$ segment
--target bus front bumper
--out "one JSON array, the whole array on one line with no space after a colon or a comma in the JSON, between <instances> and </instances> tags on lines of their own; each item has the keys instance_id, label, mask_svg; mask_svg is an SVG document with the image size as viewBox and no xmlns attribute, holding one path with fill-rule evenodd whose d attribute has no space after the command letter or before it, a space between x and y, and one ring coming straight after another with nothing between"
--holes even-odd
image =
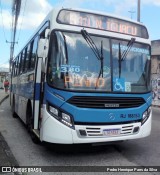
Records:
<instances>
[{"instance_id":1,"label":"bus front bumper","mask_svg":"<svg viewBox=\"0 0 160 175\"><path fill-rule=\"evenodd\" d=\"M152 113L151 113L147 121L141 126L141 122L135 123L126 124L114 125L75 125L75 129L72 129L57 120L53 117L47 114L46 114L44 122L42 122L42 127L40 133L40 140L43 141L51 143L66 144L70 144L91 143L96 143L109 142L127 140L133 139L137 139L149 136L151 131L151 127Z\"/></svg>"}]
</instances>

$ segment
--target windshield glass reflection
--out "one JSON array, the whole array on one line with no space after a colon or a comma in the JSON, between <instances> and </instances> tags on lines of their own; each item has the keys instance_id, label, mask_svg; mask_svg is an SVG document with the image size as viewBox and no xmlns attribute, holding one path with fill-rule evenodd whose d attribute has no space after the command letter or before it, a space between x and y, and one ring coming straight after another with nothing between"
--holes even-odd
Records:
<instances>
[{"instance_id":1,"label":"windshield glass reflection","mask_svg":"<svg viewBox=\"0 0 160 175\"><path fill-rule=\"evenodd\" d=\"M102 63L96 56L93 51L84 38L81 33L76 33L64 32L56 31L51 33L51 45L49 53L49 59L47 73L47 81L50 86L61 89L77 91L90 91L117 92L136 93L147 92L151 90L150 81L150 45L142 44L134 42L131 48L124 59L121 62L121 66L119 66L119 49L121 50L121 54L127 50L128 41L117 40L96 36L91 35L92 40L99 50L101 51L103 41L103 76L98 77L102 68ZM121 71L118 70L121 68Z\"/></svg>"}]
</instances>

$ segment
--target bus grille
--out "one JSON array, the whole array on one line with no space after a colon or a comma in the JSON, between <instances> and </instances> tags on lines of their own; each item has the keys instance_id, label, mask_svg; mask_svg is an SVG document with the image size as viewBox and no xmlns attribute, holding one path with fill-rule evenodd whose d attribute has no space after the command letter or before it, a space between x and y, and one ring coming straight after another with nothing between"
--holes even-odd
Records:
<instances>
[{"instance_id":1,"label":"bus grille","mask_svg":"<svg viewBox=\"0 0 160 175\"><path fill-rule=\"evenodd\" d=\"M101 132L101 128L92 128L88 127L86 128L87 136L103 136L103 133Z\"/></svg>"},{"instance_id":2,"label":"bus grille","mask_svg":"<svg viewBox=\"0 0 160 175\"><path fill-rule=\"evenodd\" d=\"M93 108L108 109L112 109L127 108L131 108L138 107L144 104L145 102L145 100L143 98L139 97L100 97L80 96L74 96L67 101L67 102L75 106L82 108Z\"/></svg>"},{"instance_id":3,"label":"bus grille","mask_svg":"<svg viewBox=\"0 0 160 175\"><path fill-rule=\"evenodd\" d=\"M107 137L103 134L103 130L105 127L105 125L102 129L101 127L95 127L97 126L93 127L94 126L90 127L88 126L85 128L82 129L85 130L87 135L83 137ZM121 131L119 136L124 136L134 134L134 133L133 131L136 126L139 126L140 128L139 124L135 124L135 126L133 125L125 125L121 127ZM80 136L82 137L84 136Z\"/></svg>"}]
</instances>

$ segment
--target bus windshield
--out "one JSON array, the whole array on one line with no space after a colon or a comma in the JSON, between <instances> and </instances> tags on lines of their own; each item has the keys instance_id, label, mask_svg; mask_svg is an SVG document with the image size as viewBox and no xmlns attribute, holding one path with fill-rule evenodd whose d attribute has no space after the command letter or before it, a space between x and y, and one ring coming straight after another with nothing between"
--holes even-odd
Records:
<instances>
[{"instance_id":1,"label":"bus windshield","mask_svg":"<svg viewBox=\"0 0 160 175\"><path fill-rule=\"evenodd\" d=\"M129 52L126 56L124 60L119 63L119 42L122 55L127 48L128 41L118 40L103 37L90 35L93 41L97 48L101 51L103 41L103 74L100 75L101 68L102 63L96 56L93 51L84 38L81 33L74 33L68 32L54 31L51 35L51 46L49 52L49 59L47 73L47 81L49 85L59 89L77 91L110 92L137 93L146 92L150 91L150 50L150 46L145 44L139 44L135 42ZM121 76L119 76L119 64L121 64Z\"/></svg>"}]
</instances>

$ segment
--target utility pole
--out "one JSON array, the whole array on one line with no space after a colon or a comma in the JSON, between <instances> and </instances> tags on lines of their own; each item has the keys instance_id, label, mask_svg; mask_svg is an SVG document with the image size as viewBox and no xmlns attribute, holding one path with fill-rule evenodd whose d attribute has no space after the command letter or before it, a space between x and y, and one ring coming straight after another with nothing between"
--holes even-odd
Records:
<instances>
[{"instance_id":1,"label":"utility pole","mask_svg":"<svg viewBox=\"0 0 160 175\"><path fill-rule=\"evenodd\" d=\"M140 11L141 6L140 8L141 4L140 0L138 0L137 5L137 21L140 22L140 13L141 9Z\"/></svg>"},{"instance_id":2,"label":"utility pole","mask_svg":"<svg viewBox=\"0 0 160 175\"><path fill-rule=\"evenodd\" d=\"M14 49L13 45L16 44L18 44L18 42L10 42L6 40L7 41L5 42L10 44L10 54L9 67L9 72L11 72L11 64L13 59Z\"/></svg>"},{"instance_id":3,"label":"utility pole","mask_svg":"<svg viewBox=\"0 0 160 175\"><path fill-rule=\"evenodd\" d=\"M18 43L16 42L15 42L16 34L18 19L20 12L21 4L21 0L13 0L12 9L12 31L11 38L11 42L7 42L11 44L10 49L10 60L9 67L9 71L11 71L11 64L13 60L14 50L15 43Z\"/></svg>"}]
</instances>

